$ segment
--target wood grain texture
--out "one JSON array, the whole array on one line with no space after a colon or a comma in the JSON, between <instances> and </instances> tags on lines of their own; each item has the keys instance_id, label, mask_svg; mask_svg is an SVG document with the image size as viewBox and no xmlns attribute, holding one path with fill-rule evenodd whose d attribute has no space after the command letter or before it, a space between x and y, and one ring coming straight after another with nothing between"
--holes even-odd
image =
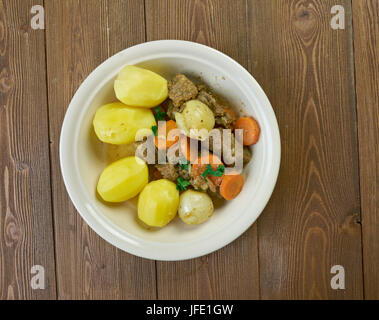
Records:
<instances>
[{"instance_id":1,"label":"wood grain texture","mask_svg":"<svg viewBox=\"0 0 379 320\"><path fill-rule=\"evenodd\" d=\"M379 17L379 2L374 0L352 2L354 35L357 105L360 170L360 181L361 207L363 238L363 255L365 290L365 299L379 299L379 220Z\"/></svg>"},{"instance_id":2,"label":"wood grain texture","mask_svg":"<svg viewBox=\"0 0 379 320\"><path fill-rule=\"evenodd\" d=\"M12 0L0 0L0 172L0 299L192 299L379 299L379 211L378 189L379 173L379 4L377 0L339 0L345 9L346 21L345 30L333 30L330 26L332 0ZM125 48L145 41L170 38L190 40L209 45L226 53L246 67L263 87L273 105L280 127L282 143L282 164L276 189L261 217L244 235L225 248L207 256L189 261L167 263L144 260L122 252L101 239L88 227L74 208L65 190L59 167L59 136L66 109L74 93L90 72L108 57ZM46 14L46 31L30 29L31 6L44 3ZM337 264L344 266L346 274L346 290L332 290L330 267ZM30 270L33 265L45 266L46 290L32 290ZM54 241L57 261L55 265Z\"/></svg>"},{"instance_id":3,"label":"wood grain texture","mask_svg":"<svg viewBox=\"0 0 379 320\"><path fill-rule=\"evenodd\" d=\"M157 262L158 299L254 299L259 298L259 288L257 238L257 230L255 224L240 238L228 246L207 256L189 261L179 262ZM235 1L221 0L208 1L190 0L181 1L169 0L158 1L146 0L146 20L147 40L168 39L180 39L194 41L211 46L224 52L246 67L248 63L248 53L246 33L246 2L242 0Z\"/></svg>"},{"instance_id":4,"label":"wood grain texture","mask_svg":"<svg viewBox=\"0 0 379 320\"><path fill-rule=\"evenodd\" d=\"M33 31L30 26L30 10L33 5L41 4L41 1L16 0L12 1L0 1L0 143L1 147L0 164L0 299L55 299L56 293L52 213L51 208L49 150L48 139L47 102L44 31ZM45 268L45 290L33 290L30 283L32 276L31 267L38 264Z\"/></svg>"},{"instance_id":5,"label":"wood grain texture","mask_svg":"<svg viewBox=\"0 0 379 320\"><path fill-rule=\"evenodd\" d=\"M60 171L58 149L60 131L65 112L73 94L89 73L110 55L119 49L144 40L144 32L137 32L136 24L144 31L144 27L140 20L134 20L134 13L143 14L143 1L123 1L115 0L109 1L89 0L65 0L46 2L47 22L47 56L51 146L53 193L56 237L57 273L59 299L147 299L156 297L155 268L154 262L141 259L122 252L99 237L88 227L74 208L65 190Z\"/></svg>"},{"instance_id":6,"label":"wood grain texture","mask_svg":"<svg viewBox=\"0 0 379 320\"><path fill-rule=\"evenodd\" d=\"M336 1L271 1L248 1L251 71L266 92L276 113L281 133L282 145L282 161L278 182L272 198L258 221L261 292L262 299L358 299L363 298L360 211L356 116L353 74L351 8L351 1L338 1L344 6L346 14L346 30L333 30L330 25L331 9ZM332 290L330 284L332 276L330 270L333 265L343 265L346 273L346 290Z\"/></svg>"},{"instance_id":7,"label":"wood grain texture","mask_svg":"<svg viewBox=\"0 0 379 320\"><path fill-rule=\"evenodd\" d=\"M111 56L122 50L145 41L145 25L144 0L108 0L108 39L109 47L108 55ZM133 299L155 299L157 294L155 277L156 271L155 261L151 261L133 256L118 249L121 271L121 278L122 298Z\"/></svg>"}]
</instances>

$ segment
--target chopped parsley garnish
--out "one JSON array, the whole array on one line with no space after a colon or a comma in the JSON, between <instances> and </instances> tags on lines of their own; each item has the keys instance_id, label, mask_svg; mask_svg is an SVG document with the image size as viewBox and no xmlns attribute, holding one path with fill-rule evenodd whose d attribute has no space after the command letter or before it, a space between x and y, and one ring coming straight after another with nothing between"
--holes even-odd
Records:
<instances>
[{"instance_id":1,"label":"chopped parsley garnish","mask_svg":"<svg viewBox=\"0 0 379 320\"><path fill-rule=\"evenodd\" d=\"M166 112L162 111L162 108L158 106L154 108L156 114L155 116L158 121L164 120L167 114Z\"/></svg>"},{"instance_id":2,"label":"chopped parsley garnish","mask_svg":"<svg viewBox=\"0 0 379 320\"><path fill-rule=\"evenodd\" d=\"M156 126L152 126L152 130L155 137L159 136L158 135L158 127Z\"/></svg>"},{"instance_id":3,"label":"chopped parsley garnish","mask_svg":"<svg viewBox=\"0 0 379 320\"><path fill-rule=\"evenodd\" d=\"M189 161L185 160L185 162L180 163L180 167L183 171L184 170L188 171L189 169Z\"/></svg>"},{"instance_id":4,"label":"chopped parsley garnish","mask_svg":"<svg viewBox=\"0 0 379 320\"><path fill-rule=\"evenodd\" d=\"M206 178L206 176L211 175L212 175L212 174L214 171L210 164L209 163L206 167L206 169L202 174L203 177Z\"/></svg>"},{"instance_id":5,"label":"chopped parsley garnish","mask_svg":"<svg viewBox=\"0 0 379 320\"><path fill-rule=\"evenodd\" d=\"M225 166L223 165L219 165L215 173L215 176L218 177L222 177L225 171Z\"/></svg>"},{"instance_id":6,"label":"chopped parsley garnish","mask_svg":"<svg viewBox=\"0 0 379 320\"><path fill-rule=\"evenodd\" d=\"M206 169L202 174L202 175L205 179L208 175L219 177L222 177L224 173L225 169L225 166L220 164L215 172L210 164L209 163L206 167Z\"/></svg>"},{"instance_id":7,"label":"chopped parsley garnish","mask_svg":"<svg viewBox=\"0 0 379 320\"><path fill-rule=\"evenodd\" d=\"M190 182L181 177L180 176L177 180L177 187L176 185L177 190L181 191L185 191L190 184Z\"/></svg>"}]
</instances>

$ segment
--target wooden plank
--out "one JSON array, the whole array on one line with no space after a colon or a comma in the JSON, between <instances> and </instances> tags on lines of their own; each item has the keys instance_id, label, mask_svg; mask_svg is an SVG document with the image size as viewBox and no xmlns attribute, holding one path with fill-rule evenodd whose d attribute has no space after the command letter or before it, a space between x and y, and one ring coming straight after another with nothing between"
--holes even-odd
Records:
<instances>
[{"instance_id":1,"label":"wooden plank","mask_svg":"<svg viewBox=\"0 0 379 320\"><path fill-rule=\"evenodd\" d=\"M44 30L34 31L29 24L32 17L30 11L33 5L42 4L42 1L22 0L12 1L0 1L0 143L2 150L0 156L0 228L1 232L0 247L0 299L54 299L56 295L55 265L54 252L50 184L46 76ZM31 286L31 269L35 264L45 268L45 290L33 290Z\"/></svg>"},{"instance_id":2,"label":"wooden plank","mask_svg":"<svg viewBox=\"0 0 379 320\"><path fill-rule=\"evenodd\" d=\"M61 0L46 2L47 20L47 48L50 125L53 184L54 211L56 231L56 241L58 292L58 297L62 299L84 299L155 298L156 292L154 262L140 259L125 254L103 240L90 229L75 210L67 194L60 174L58 150L59 134L66 109L75 91L91 71L117 49L115 43L120 39L120 45L125 46L139 40L140 34L134 32L136 23L140 25L140 21L131 22L135 11L141 12L142 3L134 1L108 1L96 0ZM117 12L117 20L111 15Z\"/></svg>"},{"instance_id":3,"label":"wooden plank","mask_svg":"<svg viewBox=\"0 0 379 320\"><path fill-rule=\"evenodd\" d=\"M179 262L157 262L158 299L248 299L259 298L259 278L258 271L257 230L255 224L241 237L232 244L210 255L189 261ZM244 0L232 1L225 0L199 1L181 1L169 0L162 1L146 0L146 6L147 40L168 39L181 39L194 41L211 46L224 52L232 57L246 67L248 63L248 56L246 32L246 4Z\"/></svg>"},{"instance_id":4,"label":"wooden plank","mask_svg":"<svg viewBox=\"0 0 379 320\"><path fill-rule=\"evenodd\" d=\"M278 182L271 201L258 221L261 295L263 299L361 299L363 294L359 185L353 64L351 13L351 1L339 1L346 11L346 30L333 30L330 25L331 8L336 2L331 0L319 1L271 1L248 1L249 16L248 20L251 55L251 71L266 92L276 113L280 127L282 143L282 163ZM333 265L342 265L345 270L345 290L332 290L330 283L332 276L330 272Z\"/></svg>"},{"instance_id":5,"label":"wooden plank","mask_svg":"<svg viewBox=\"0 0 379 320\"><path fill-rule=\"evenodd\" d=\"M145 41L144 0L108 0L109 51L107 55L111 56L129 47ZM119 250L122 288L122 299L156 299L156 281L155 277L156 269L155 261L152 261L136 257Z\"/></svg>"},{"instance_id":6,"label":"wooden plank","mask_svg":"<svg viewBox=\"0 0 379 320\"><path fill-rule=\"evenodd\" d=\"M363 255L365 290L365 299L379 299L379 276L378 272L379 258L379 164L379 22L378 18L379 4L376 0L352 1L354 37L357 105L360 170L361 209L363 238Z\"/></svg>"}]
</instances>

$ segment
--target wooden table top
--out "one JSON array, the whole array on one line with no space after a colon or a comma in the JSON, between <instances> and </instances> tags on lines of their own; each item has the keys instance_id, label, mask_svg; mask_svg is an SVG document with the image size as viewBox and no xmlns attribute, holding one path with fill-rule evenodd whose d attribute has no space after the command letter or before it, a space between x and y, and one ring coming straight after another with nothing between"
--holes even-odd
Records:
<instances>
[{"instance_id":1,"label":"wooden table top","mask_svg":"<svg viewBox=\"0 0 379 320\"><path fill-rule=\"evenodd\" d=\"M333 0L43 0L0 0L0 299L375 299L379 298L379 20L379 0L339 0L345 15L344 29L331 28ZM183 262L159 262L142 259L121 251L104 241L88 227L74 208L67 194L61 177L59 161L59 136L66 109L75 91L91 71L110 56L132 45L156 39L184 39L206 44L227 54L243 65L258 81L270 99L279 123L282 145L281 169L275 190L269 203L255 224L241 237L226 247L205 257ZM45 11L45 30L33 30L31 7L41 4ZM31 269L36 264L45 268L45 289L33 289L30 282L33 276ZM331 267L341 265L345 272L345 289L333 289Z\"/></svg>"}]
</instances>

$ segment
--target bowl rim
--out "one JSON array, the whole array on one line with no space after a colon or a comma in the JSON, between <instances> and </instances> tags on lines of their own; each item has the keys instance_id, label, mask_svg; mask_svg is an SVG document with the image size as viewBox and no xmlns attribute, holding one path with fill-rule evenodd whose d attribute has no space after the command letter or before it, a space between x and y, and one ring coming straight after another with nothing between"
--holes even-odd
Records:
<instances>
[{"instance_id":1,"label":"bowl rim","mask_svg":"<svg viewBox=\"0 0 379 320\"><path fill-rule=\"evenodd\" d=\"M257 219L267 204L275 187L280 167L281 147L279 128L272 106L263 90L251 74L237 62L225 54L213 48L194 42L179 40L157 40L136 45L123 50L109 58L92 71L79 87L71 101L65 115L61 130L59 151L61 171L67 192L76 209L88 225L99 235L108 242L122 250L137 256L149 259L164 261L177 261L190 259L202 256L218 250L232 242L246 231ZM85 110L80 102L85 97L89 102L94 95L93 88L99 88L113 76L101 77L102 71L106 71L107 65L119 68L127 64L127 55L138 56L150 51L149 56L140 58L140 62L163 55L167 58L167 52L175 49L182 51L173 55L178 56L185 55L195 59L199 59L206 62L219 60L229 65L237 70L240 79L245 86L246 92L253 91L257 101L264 106L264 110L258 110L264 114L269 126L270 143L266 157L270 162L266 163L267 178L264 182L265 186L259 199L259 203L254 213L238 217L225 233L218 231L205 239L201 237L201 242L197 241L180 242L186 246L180 248L177 244L157 242L140 238L127 232L97 213L88 196L81 180L77 163L77 155L75 142L78 138L79 126L74 123L81 123L80 116L84 114ZM192 56L194 52L199 55ZM240 211L246 211L246 207ZM214 61L214 66L218 65ZM82 195L77 191L81 191Z\"/></svg>"}]
</instances>

